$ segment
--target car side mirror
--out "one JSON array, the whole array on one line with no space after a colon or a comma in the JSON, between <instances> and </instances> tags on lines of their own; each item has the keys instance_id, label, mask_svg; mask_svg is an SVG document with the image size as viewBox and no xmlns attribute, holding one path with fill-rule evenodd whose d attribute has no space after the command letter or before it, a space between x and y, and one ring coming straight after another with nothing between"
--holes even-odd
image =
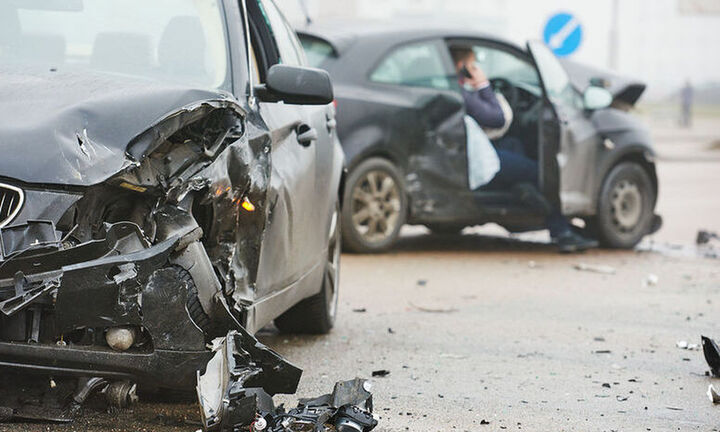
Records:
<instances>
[{"instance_id":1,"label":"car side mirror","mask_svg":"<svg viewBox=\"0 0 720 432\"><path fill-rule=\"evenodd\" d=\"M586 89L583 96L584 106L586 110L597 110L609 107L612 104L614 97L610 91L602 87L595 86L591 86Z\"/></svg>"},{"instance_id":2,"label":"car side mirror","mask_svg":"<svg viewBox=\"0 0 720 432\"><path fill-rule=\"evenodd\" d=\"M326 71L318 69L277 64L269 69L265 83L256 87L256 92L261 102L277 102L282 101L288 104L309 105L325 105L331 103L334 99L333 86L329 75Z\"/></svg>"}]
</instances>

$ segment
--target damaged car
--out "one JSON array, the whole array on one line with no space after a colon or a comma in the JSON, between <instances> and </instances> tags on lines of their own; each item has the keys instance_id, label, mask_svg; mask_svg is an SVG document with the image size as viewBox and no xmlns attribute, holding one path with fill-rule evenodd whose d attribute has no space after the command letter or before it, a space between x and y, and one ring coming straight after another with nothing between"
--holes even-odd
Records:
<instances>
[{"instance_id":1,"label":"damaged car","mask_svg":"<svg viewBox=\"0 0 720 432\"><path fill-rule=\"evenodd\" d=\"M432 24L420 27L415 23L360 23L335 22L313 24L297 32L313 65L329 70L335 84L338 115L338 131L347 159L349 173L343 199L343 245L351 251L368 253L385 251L393 246L404 223L424 225L436 233L459 233L464 227L496 222L512 233L543 229L550 209L559 209L567 219L576 219L585 237L596 239L607 248L631 248L661 226L661 218L654 213L659 188L655 165L655 154L649 133L629 111L644 92L645 85L631 80L619 80L584 68L579 72L565 68L543 43L531 42L524 47L472 29L445 28ZM467 146L472 137L465 124L466 108L450 48L459 46L470 47L497 94L502 95L511 114L504 128L493 131L491 139L510 137L523 146L516 151L537 163L539 172L534 191L472 186Z\"/></svg>"},{"instance_id":2,"label":"damaged car","mask_svg":"<svg viewBox=\"0 0 720 432\"><path fill-rule=\"evenodd\" d=\"M340 253L339 216L344 157L335 132L332 84L326 71L308 68L302 46L272 0L177 0L106 2L94 0L10 1L0 3L0 172L0 369L82 377L78 395L109 383L124 401L139 383L147 389L193 390L216 351L215 343L233 331L240 366L257 368L252 384L272 393L294 393L301 372L255 340L252 334L273 321L282 332L326 333L332 328L336 313Z\"/></svg>"}]
</instances>

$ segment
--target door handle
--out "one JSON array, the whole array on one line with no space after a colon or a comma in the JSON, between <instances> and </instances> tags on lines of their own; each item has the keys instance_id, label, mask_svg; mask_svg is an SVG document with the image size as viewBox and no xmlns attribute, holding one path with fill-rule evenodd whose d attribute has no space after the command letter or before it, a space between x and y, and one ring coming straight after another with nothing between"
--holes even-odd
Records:
<instances>
[{"instance_id":1,"label":"door handle","mask_svg":"<svg viewBox=\"0 0 720 432\"><path fill-rule=\"evenodd\" d=\"M337 123L336 119L332 118L329 118L326 123L328 132L330 133L336 129L337 127Z\"/></svg>"},{"instance_id":2,"label":"door handle","mask_svg":"<svg viewBox=\"0 0 720 432\"><path fill-rule=\"evenodd\" d=\"M297 127L296 131L298 143L304 147L309 147L312 143L318 139L318 135L315 129L306 124L302 124Z\"/></svg>"}]
</instances>

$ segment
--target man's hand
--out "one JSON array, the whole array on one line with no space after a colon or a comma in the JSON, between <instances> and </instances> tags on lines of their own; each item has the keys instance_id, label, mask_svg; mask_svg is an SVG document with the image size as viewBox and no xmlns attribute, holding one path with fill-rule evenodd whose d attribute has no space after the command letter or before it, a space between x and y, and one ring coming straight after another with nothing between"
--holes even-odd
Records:
<instances>
[{"instance_id":1,"label":"man's hand","mask_svg":"<svg viewBox=\"0 0 720 432\"><path fill-rule=\"evenodd\" d=\"M476 89L479 89L489 84L489 82L483 70L478 66L476 62L468 62L465 66L472 77L473 78L466 79L466 82Z\"/></svg>"}]
</instances>

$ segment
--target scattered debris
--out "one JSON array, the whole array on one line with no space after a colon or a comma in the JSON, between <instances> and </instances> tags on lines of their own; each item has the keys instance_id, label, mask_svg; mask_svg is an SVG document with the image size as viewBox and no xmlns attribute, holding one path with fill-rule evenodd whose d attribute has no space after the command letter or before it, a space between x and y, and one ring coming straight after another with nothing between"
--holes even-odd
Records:
<instances>
[{"instance_id":1,"label":"scattered debris","mask_svg":"<svg viewBox=\"0 0 720 432\"><path fill-rule=\"evenodd\" d=\"M490 423L490 422L484 419L483 418L480 422L480 425L489 425Z\"/></svg>"},{"instance_id":2,"label":"scattered debris","mask_svg":"<svg viewBox=\"0 0 720 432\"><path fill-rule=\"evenodd\" d=\"M457 312L459 309L452 307L434 307L420 306L415 304L411 302L410 306L422 312L431 313L450 313Z\"/></svg>"},{"instance_id":3,"label":"scattered debris","mask_svg":"<svg viewBox=\"0 0 720 432\"><path fill-rule=\"evenodd\" d=\"M388 328L388 333L391 334L395 334L395 332L392 328Z\"/></svg>"},{"instance_id":4,"label":"scattered debris","mask_svg":"<svg viewBox=\"0 0 720 432\"><path fill-rule=\"evenodd\" d=\"M676 347L680 349L689 350L696 350L699 348L698 344L692 344L687 342L687 341L682 340L677 342L676 343Z\"/></svg>"},{"instance_id":5,"label":"scattered debris","mask_svg":"<svg viewBox=\"0 0 720 432\"><path fill-rule=\"evenodd\" d=\"M611 388L611 384L609 383L603 383L602 386L604 388Z\"/></svg>"},{"instance_id":6,"label":"scattered debris","mask_svg":"<svg viewBox=\"0 0 720 432\"><path fill-rule=\"evenodd\" d=\"M372 372L372 377L385 377L389 375L391 371L387 370L376 370Z\"/></svg>"},{"instance_id":7,"label":"scattered debris","mask_svg":"<svg viewBox=\"0 0 720 432\"><path fill-rule=\"evenodd\" d=\"M657 285L659 281L659 277L655 274L650 273L644 279L642 284L644 288L655 286Z\"/></svg>"},{"instance_id":8,"label":"scattered debris","mask_svg":"<svg viewBox=\"0 0 720 432\"><path fill-rule=\"evenodd\" d=\"M597 342L604 342L607 340L603 337L595 337L593 340Z\"/></svg>"},{"instance_id":9,"label":"scattered debris","mask_svg":"<svg viewBox=\"0 0 720 432\"><path fill-rule=\"evenodd\" d=\"M367 309L365 308L358 308L351 310L356 313L366 313L367 311Z\"/></svg>"},{"instance_id":10,"label":"scattered debris","mask_svg":"<svg viewBox=\"0 0 720 432\"><path fill-rule=\"evenodd\" d=\"M610 350L597 350L592 352L595 354L610 354L613 352Z\"/></svg>"},{"instance_id":11,"label":"scattered debris","mask_svg":"<svg viewBox=\"0 0 720 432\"><path fill-rule=\"evenodd\" d=\"M454 354L448 353L441 353L440 356L442 358L450 359L454 359L458 360L467 359L467 356L463 355Z\"/></svg>"},{"instance_id":12,"label":"scattered debris","mask_svg":"<svg viewBox=\"0 0 720 432\"><path fill-rule=\"evenodd\" d=\"M283 360L275 353L261 345L249 346L245 336L237 332L231 332L221 341L216 339L213 343L215 354L208 363L205 374L198 374L197 392L201 408L203 429L209 432L233 432L242 430L274 432L328 432L332 431L369 432L379 424L373 413L371 387L368 381L359 378L336 383L333 392L314 399L301 399L297 407L286 412L284 408L274 406L272 396L279 393L295 393L301 371Z\"/></svg>"},{"instance_id":13,"label":"scattered debris","mask_svg":"<svg viewBox=\"0 0 720 432\"><path fill-rule=\"evenodd\" d=\"M612 275L616 274L616 269L610 266L600 265L596 265L584 263L579 263L574 265L574 268L579 271L584 271L603 274Z\"/></svg>"},{"instance_id":14,"label":"scattered debris","mask_svg":"<svg viewBox=\"0 0 720 432\"><path fill-rule=\"evenodd\" d=\"M536 261L532 260L528 262L528 267L532 269L538 268L539 267Z\"/></svg>"},{"instance_id":15,"label":"scattered debris","mask_svg":"<svg viewBox=\"0 0 720 432\"><path fill-rule=\"evenodd\" d=\"M629 396L623 396L617 395L616 398L617 401L620 402L624 402L628 400L629 398Z\"/></svg>"},{"instance_id":16,"label":"scattered debris","mask_svg":"<svg viewBox=\"0 0 720 432\"><path fill-rule=\"evenodd\" d=\"M685 410L683 408L667 406L666 408L670 410L677 411L681 411Z\"/></svg>"},{"instance_id":17,"label":"scattered debris","mask_svg":"<svg viewBox=\"0 0 720 432\"><path fill-rule=\"evenodd\" d=\"M705 336L701 336L704 355L706 361L710 367L710 371L712 375L716 377L720 377L720 350L714 340L711 339Z\"/></svg>"},{"instance_id":18,"label":"scattered debris","mask_svg":"<svg viewBox=\"0 0 720 432\"><path fill-rule=\"evenodd\" d=\"M717 233L704 230L701 230L697 232L696 243L698 245L703 245L708 244L711 240L715 239L716 240L720 240L720 235L717 234Z\"/></svg>"},{"instance_id":19,"label":"scattered debris","mask_svg":"<svg viewBox=\"0 0 720 432\"><path fill-rule=\"evenodd\" d=\"M417 285L420 286L426 286L427 284L427 280L421 279L417 281Z\"/></svg>"},{"instance_id":20,"label":"scattered debris","mask_svg":"<svg viewBox=\"0 0 720 432\"><path fill-rule=\"evenodd\" d=\"M710 400L713 404L720 404L720 395L717 391L712 384L710 384L707 391L707 394Z\"/></svg>"}]
</instances>

